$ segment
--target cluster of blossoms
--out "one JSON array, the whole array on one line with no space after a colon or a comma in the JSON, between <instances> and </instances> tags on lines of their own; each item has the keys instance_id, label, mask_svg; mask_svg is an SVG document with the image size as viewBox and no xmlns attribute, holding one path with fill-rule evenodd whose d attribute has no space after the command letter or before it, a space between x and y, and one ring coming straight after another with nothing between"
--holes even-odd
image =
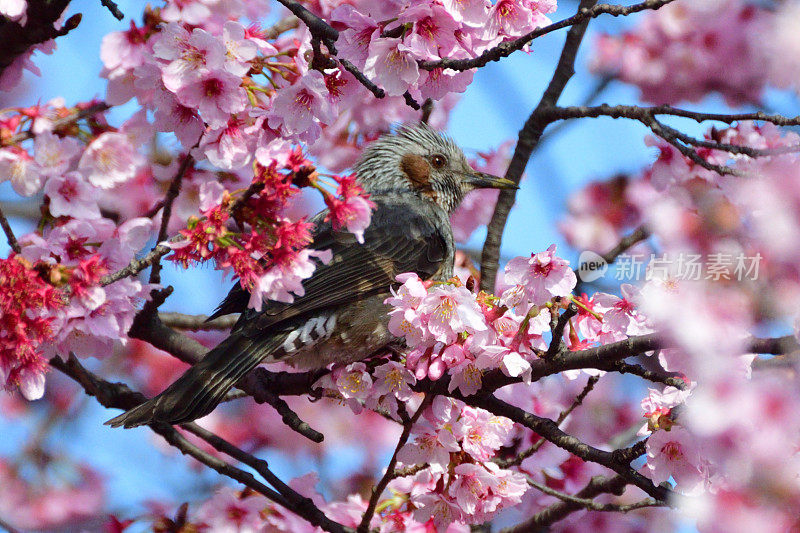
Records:
<instances>
[{"instance_id":1,"label":"cluster of blossoms","mask_svg":"<svg viewBox=\"0 0 800 533\"><path fill-rule=\"evenodd\" d=\"M674 2L644 16L640 24L619 35L603 35L598 38L592 66L597 73L611 75L640 88L644 100L658 104L699 100L712 91L718 91L733 105L759 102L765 85L763 43L773 38L765 39L763 31L771 16L766 9L742 0L699 0L691 2Z\"/></svg>"},{"instance_id":2,"label":"cluster of blossoms","mask_svg":"<svg viewBox=\"0 0 800 533\"><path fill-rule=\"evenodd\" d=\"M384 10L377 10L366 2L358 2L354 5L344 3L331 11L330 18L343 27L337 46L341 53L393 97L409 91L414 98L439 100L449 92L463 92L472 80L472 71L458 72L450 69L420 70L418 61L475 57L494 45L520 36L550 22L546 15L556 10L556 0L501 0L495 3L484 0L472 0L464 2L427 0L423 2L394 2L385 6Z\"/></svg>"},{"instance_id":3,"label":"cluster of blossoms","mask_svg":"<svg viewBox=\"0 0 800 533\"><path fill-rule=\"evenodd\" d=\"M0 324L3 334L0 344L0 381L6 388L19 387L25 398L32 399L41 397L44 379L43 374L47 364L38 351L38 346L52 337L52 316L38 316L28 311L32 308L38 310L40 314L49 312L61 307L62 303L59 292L39 275L30 263L17 255L0 261L0 283L5 289L0 297Z\"/></svg>"},{"instance_id":4,"label":"cluster of blossoms","mask_svg":"<svg viewBox=\"0 0 800 533\"><path fill-rule=\"evenodd\" d=\"M335 177L338 195L333 195L322 187L314 166L296 150L279 169L278 160L272 160L268 167L254 165L256 174L252 184L237 200L218 182L202 190L200 199L203 218L190 217L187 228L180 231L182 239L169 244L175 252L168 258L187 267L190 263L214 260L218 268L235 275L244 289L250 292L249 306L259 310L265 300L291 302L294 294L303 295L302 280L311 276L315 268L314 258L327 263L332 255L326 250L312 250L305 247L311 243L312 223L306 222L304 217L294 221L284 216L288 203L300 190L299 186L312 186L321 191L329 209L328 218L335 229L344 228L354 233L359 241L363 243L363 233L370 222L373 205L353 176ZM241 230L236 232L228 228L229 223L234 221Z\"/></svg>"},{"instance_id":5,"label":"cluster of blossoms","mask_svg":"<svg viewBox=\"0 0 800 533\"><path fill-rule=\"evenodd\" d=\"M4 517L13 517L15 526L29 530L57 529L65 524L74 523L96 516L100 513L105 503L105 497L102 476L86 464L67 464L56 460L42 471L37 470L34 475L19 465L0 457L0 514ZM55 472L55 479L49 478Z\"/></svg>"},{"instance_id":6,"label":"cluster of blossoms","mask_svg":"<svg viewBox=\"0 0 800 533\"><path fill-rule=\"evenodd\" d=\"M481 388L483 373L490 369L499 369L507 376L525 378L530 369L530 361L547 349L551 318L559 309L558 301L573 301L578 305L579 313L564 330L565 340L570 349L575 350L649 331L647 323L629 299L598 292L590 298L584 296L570 297L577 280L568 262L555 255L555 246L551 246L547 251L513 259L505 267L504 283L508 286L498 297L483 293L476 295L463 286L457 278L445 283L422 282L416 275L403 275L397 279L404 283L387 302L395 308L390 311L389 331L405 340L411 350L407 355L406 363L418 379L427 378L438 380L446 373L450 375L449 388L468 396Z\"/></svg>"},{"instance_id":7,"label":"cluster of blossoms","mask_svg":"<svg viewBox=\"0 0 800 533\"><path fill-rule=\"evenodd\" d=\"M447 282L423 282L414 274L401 274L397 280L402 283L386 303L391 305L389 329L409 346L404 363L391 361L374 364L360 362L335 368L315 385L346 401L357 413L364 407L381 410L398 419L399 405L416 406L420 399L412 393L419 380L449 378L448 389L469 396L481 389L483 373L495 370L529 384L530 362L541 356L548 346L552 313L558 313L561 301L574 301L580 310L564 331L564 341L571 351L652 331L647 321L636 309L632 301L638 296L633 288L626 288L623 298L603 293L571 297L577 279L568 262L556 256L554 246L543 252L510 260L505 270L504 282L508 287L499 297L469 291L457 277ZM395 497L386 501L385 511L402 513L412 507L414 520L425 524L431 519L440 532L451 523L483 523L501 509L518 503L527 489L525 479L516 471L502 469L494 462L501 447L510 445L513 423L450 398L436 397L430 407L423 407L423 419L412 428L413 439L398 452L398 460L408 466L428 465L408 479L391 483ZM570 381L576 379L581 371L563 372ZM529 391L521 391L514 403L533 394Z\"/></svg>"},{"instance_id":8,"label":"cluster of blossoms","mask_svg":"<svg viewBox=\"0 0 800 533\"><path fill-rule=\"evenodd\" d=\"M597 39L596 54L592 61L592 69L599 74L613 76L640 88L644 100L657 104L674 104L685 100L698 101L711 92L720 92L730 105L759 104L767 85L797 90L800 64L797 60L800 43L795 28L800 15L800 2L793 0L782 1L774 10L758 2L743 0L697 0L692 2L674 2L644 16L641 23L630 30L617 35L602 35Z\"/></svg>"},{"instance_id":9,"label":"cluster of blossoms","mask_svg":"<svg viewBox=\"0 0 800 533\"><path fill-rule=\"evenodd\" d=\"M134 147L128 130L111 128L101 118L87 123L88 132L73 125L72 131L54 130L54 119L74 111L52 102L41 106L4 113L0 122L0 137L11 140L22 127L27 127L35 134L27 147L17 144L0 147L0 175L22 196L44 193L42 229L20 238L21 252L3 261L5 272L3 319L9 323L6 332L14 332L3 349L0 377L7 388L18 386L27 398L39 398L43 393L46 365L43 357L72 351L79 355L102 357L109 354L115 339L125 339L138 304L150 289L137 280L128 279L103 287L100 282L104 276L127 265L149 240L153 224L151 219L132 218L120 224L102 216L99 204L100 194L132 179L143 161ZM85 132L90 142L79 142Z\"/></svg>"},{"instance_id":10,"label":"cluster of blossoms","mask_svg":"<svg viewBox=\"0 0 800 533\"><path fill-rule=\"evenodd\" d=\"M795 472L796 450L800 430L792 414L800 401L794 375L776 370L751 370L755 356L747 353L748 333L762 326L790 328L797 323L800 276L797 266L800 219L800 160L796 152L800 137L771 125L744 122L730 128L708 130L704 141L751 148L764 154L757 157L700 147L696 153L709 163L728 168L732 173L723 175L697 164L662 139L647 138L647 145L658 148L657 160L637 178L626 182L619 205L633 215L626 226L644 224L658 239L660 252L651 258L642 285L631 293L631 299L655 327L675 347L658 352L662 368L686 376L686 390L668 387L662 391L652 390L642 404L647 425L640 434L652 433L647 442L646 472L656 483L673 479L676 490L690 497L681 501L682 510L695 519L702 531L741 531L741 524L768 523L774 532L789 529L796 518L798 494L796 483L785 478L788 471ZM690 255L707 263L727 256L729 268L714 274L691 275ZM755 268L745 279L735 274L734 258L740 256L758 258ZM608 225L615 217L601 213L598 218ZM591 194L596 184L580 194Z\"/></svg>"},{"instance_id":11,"label":"cluster of blossoms","mask_svg":"<svg viewBox=\"0 0 800 533\"><path fill-rule=\"evenodd\" d=\"M21 257L37 266L37 271L45 273L46 280L63 301L62 305L49 308L40 306L35 300L29 299L24 303L26 313L42 313L42 318L48 321L49 335L31 348L41 355L65 354L72 352L79 356L106 357L111 354L115 342L125 342L139 304L149 293L151 286L134 279L126 278L102 287L102 277L126 266L150 238L152 222L148 219L133 219L117 226L110 220L103 218L91 219L64 219L41 234L31 233L21 238ZM36 375L36 398L42 395L45 379L41 373Z\"/></svg>"},{"instance_id":12,"label":"cluster of blossoms","mask_svg":"<svg viewBox=\"0 0 800 533\"><path fill-rule=\"evenodd\" d=\"M413 430L416 436L399 451L398 460L407 466L428 465L403 483L397 483L397 492L402 487L415 509L413 518L422 523L432 521L438 531L444 531L451 522L472 524L486 522L504 508L518 504L528 488L525 477L518 472L501 468L491 461L501 446L508 445L513 423L506 418L494 416L485 410L471 408L458 401L438 396L423 414L423 421L418 423ZM388 508L400 511L404 502L396 497Z\"/></svg>"}]
</instances>

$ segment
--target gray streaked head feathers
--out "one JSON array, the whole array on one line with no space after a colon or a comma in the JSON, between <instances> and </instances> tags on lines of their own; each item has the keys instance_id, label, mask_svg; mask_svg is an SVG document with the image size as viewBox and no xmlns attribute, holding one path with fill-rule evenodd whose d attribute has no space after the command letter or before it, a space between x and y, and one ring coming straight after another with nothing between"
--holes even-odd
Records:
<instances>
[{"instance_id":1,"label":"gray streaked head feathers","mask_svg":"<svg viewBox=\"0 0 800 533\"><path fill-rule=\"evenodd\" d=\"M430 128L426 123L402 126L393 134L384 136L366 148L356 167L357 177L368 193L390 190L412 190L433 201L450 214L457 207L466 193L475 187L465 179L475 174L462 151L451 139Z\"/></svg>"}]
</instances>

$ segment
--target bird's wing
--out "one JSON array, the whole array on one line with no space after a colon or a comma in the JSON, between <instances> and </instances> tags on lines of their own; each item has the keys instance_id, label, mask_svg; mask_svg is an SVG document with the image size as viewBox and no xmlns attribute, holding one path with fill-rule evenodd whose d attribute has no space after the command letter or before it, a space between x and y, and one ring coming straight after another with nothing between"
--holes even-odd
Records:
<instances>
[{"instance_id":1,"label":"bird's wing","mask_svg":"<svg viewBox=\"0 0 800 533\"><path fill-rule=\"evenodd\" d=\"M387 293L398 273L415 272L426 280L448 273L452 266L453 252L452 235L444 213L431 212L428 207L398 195L393 198L371 197L377 205L361 245L351 233L333 231L329 223L318 224L314 244L314 248L332 250L332 260L326 265L319 264L312 277L304 282L305 294L289 304L270 302L259 312L246 308L249 297L245 291L234 288L222 304L217 314L239 311L243 314L230 336L207 354L202 361L192 367L162 393L141 405L107 422L113 426L132 427L157 421L175 423L193 420L210 412L222 400L229 389L267 356L277 351L289 334L319 312L375 295Z\"/></svg>"},{"instance_id":2,"label":"bird's wing","mask_svg":"<svg viewBox=\"0 0 800 533\"><path fill-rule=\"evenodd\" d=\"M422 279L431 279L440 274L452 258L452 241L449 226L436 223L437 217L431 217L427 206L422 206L403 197L395 198L375 196L370 198L377 204L370 226L365 230L363 243L358 243L352 233L341 231L334 231L329 223L318 223L312 248L332 251L332 260L326 265L319 263L312 277L303 282L305 294L292 303L268 302L260 312L246 309L249 296L237 283L213 316L235 312L245 313L235 329L254 335L263 334L266 328L288 319L387 292L398 274L405 272L416 272Z\"/></svg>"}]
</instances>

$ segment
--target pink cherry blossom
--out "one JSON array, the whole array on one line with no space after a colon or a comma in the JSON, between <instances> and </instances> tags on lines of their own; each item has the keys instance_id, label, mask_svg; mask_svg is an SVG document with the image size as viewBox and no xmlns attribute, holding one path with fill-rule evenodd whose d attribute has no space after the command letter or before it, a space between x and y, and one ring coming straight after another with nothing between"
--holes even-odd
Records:
<instances>
[{"instance_id":1,"label":"pink cherry blossom","mask_svg":"<svg viewBox=\"0 0 800 533\"><path fill-rule=\"evenodd\" d=\"M27 7L27 0L2 0L0 3L0 14L10 20L16 21L18 20L24 24Z\"/></svg>"},{"instance_id":2,"label":"pink cherry blossom","mask_svg":"<svg viewBox=\"0 0 800 533\"><path fill-rule=\"evenodd\" d=\"M17 193L23 196L31 196L40 190L43 180L43 176L33 158L26 152L22 150L5 148L7 149L0 149L0 182L10 180L13 188Z\"/></svg>"},{"instance_id":3,"label":"pink cherry blossom","mask_svg":"<svg viewBox=\"0 0 800 533\"><path fill-rule=\"evenodd\" d=\"M415 58L411 53L412 49L399 39L391 38L376 38L369 44L369 55L365 63L364 73L377 83L391 96L402 95L413 84L417 81L420 75Z\"/></svg>"},{"instance_id":4,"label":"pink cherry blossom","mask_svg":"<svg viewBox=\"0 0 800 533\"><path fill-rule=\"evenodd\" d=\"M294 295L303 296L305 292L302 286L302 280L311 277L316 267L315 262L311 259L317 259L326 265L332 257L330 250L318 251L305 249L298 253L296 257L287 264L274 266L258 279L251 292L248 306L260 311L265 299L291 303L294 299Z\"/></svg>"},{"instance_id":5,"label":"pink cherry blossom","mask_svg":"<svg viewBox=\"0 0 800 533\"><path fill-rule=\"evenodd\" d=\"M99 218L100 216L95 190L83 177L79 172L72 171L60 176L53 177L48 180L44 188L44 193L50 198L49 211L54 216L68 216L81 219L90 218Z\"/></svg>"},{"instance_id":6,"label":"pink cherry blossom","mask_svg":"<svg viewBox=\"0 0 800 533\"><path fill-rule=\"evenodd\" d=\"M491 8L489 13L490 21L490 30L494 32L501 32L508 37L515 37L523 34L539 26L547 25L550 21L544 14L555 11L556 4L555 0L498 0Z\"/></svg>"},{"instance_id":7,"label":"pink cherry blossom","mask_svg":"<svg viewBox=\"0 0 800 533\"><path fill-rule=\"evenodd\" d=\"M487 25L490 4L485 0L444 0L444 6L455 20L468 26L477 27L482 27Z\"/></svg>"},{"instance_id":8,"label":"pink cherry blossom","mask_svg":"<svg viewBox=\"0 0 800 533\"><path fill-rule=\"evenodd\" d=\"M231 114L238 113L244 110L246 105L246 97L239 77L224 70L209 70L201 73L194 82L178 88L176 95L179 102L189 108L197 109L205 122L213 128L224 126L228 121Z\"/></svg>"},{"instance_id":9,"label":"pink cherry blossom","mask_svg":"<svg viewBox=\"0 0 800 533\"><path fill-rule=\"evenodd\" d=\"M321 132L320 123L327 124L335 120L335 111L328 99L328 94L323 75L316 71L310 71L296 83L279 91L272 102L272 113L269 118L269 125L273 128L279 128L290 136L297 136L310 143L317 139Z\"/></svg>"},{"instance_id":10,"label":"pink cherry blossom","mask_svg":"<svg viewBox=\"0 0 800 533\"><path fill-rule=\"evenodd\" d=\"M109 33L102 40L100 51L100 57L106 69L110 71L122 71L134 69L144 62L148 49L145 28L137 28L132 19L129 30Z\"/></svg>"},{"instance_id":11,"label":"pink cherry blossom","mask_svg":"<svg viewBox=\"0 0 800 533\"><path fill-rule=\"evenodd\" d=\"M505 282L520 287L525 299L534 305L541 305L553 298L568 296L576 285L577 279L568 262L555 256L555 245L551 245L546 251L531 255L529 259L519 257L511 259L505 267ZM504 294L504 298L512 297L513 293ZM510 291L517 291L513 287Z\"/></svg>"},{"instance_id":12,"label":"pink cherry blossom","mask_svg":"<svg viewBox=\"0 0 800 533\"><path fill-rule=\"evenodd\" d=\"M216 492L214 496L203 504L197 511L197 518L214 531L247 532L255 532L261 530L263 523L263 519L260 513L268 506L268 500L261 495L255 494L241 495L229 487L225 487Z\"/></svg>"},{"instance_id":13,"label":"pink cherry blossom","mask_svg":"<svg viewBox=\"0 0 800 533\"><path fill-rule=\"evenodd\" d=\"M72 162L81 151L81 147L76 139L69 137L60 137L54 134L50 131L44 131L36 136L34 142L34 159L38 166L39 173L43 176L49 177L58 175L63 173L70 169Z\"/></svg>"},{"instance_id":14,"label":"pink cherry blossom","mask_svg":"<svg viewBox=\"0 0 800 533\"><path fill-rule=\"evenodd\" d=\"M177 93L188 85L194 84L207 73L221 68L225 59L226 49L222 41L201 28L196 28L190 33L179 24L175 23L165 25L153 46L154 57L169 61L162 69L162 76L164 84L169 90Z\"/></svg>"},{"instance_id":15,"label":"pink cherry blossom","mask_svg":"<svg viewBox=\"0 0 800 533\"><path fill-rule=\"evenodd\" d=\"M226 21L223 27L222 39L227 51L226 55L227 59L225 66L226 70L238 76L243 76L249 71L250 67L249 62L255 58L257 54L258 48L257 44L253 41L247 38L245 28L239 23L235 21Z\"/></svg>"},{"instance_id":16,"label":"pink cherry blossom","mask_svg":"<svg viewBox=\"0 0 800 533\"><path fill-rule=\"evenodd\" d=\"M481 331L487 328L483 315L472 294L465 288L447 284L433 287L419 305L419 312L425 316L427 329L434 339L449 344L454 342L460 333Z\"/></svg>"},{"instance_id":17,"label":"pink cherry blossom","mask_svg":"<svg viewBox=\"0 0 800 533\"><path fill-rule=\"evenodd\" d=\"M104 189L108 189L133 178L142 159L133 146L127 136L121 133L108 132L102 134L92 141L84 152L79 161L78 168L91 185Z\"/></svg>"},{"instance_id":18,"label":"pink cherry blossom","mask_svg":"<svg viewBox=\"0 0 800 533\"><path fill-rule=\"evenodd\" d=\"M662 430L654 432L647 441L647 461L646 466L654 482L658 484L666 481L671 477L675 480L677 489L685 493L690 493L704 490L708 477L708 468L702 456L702 451L696 438L682 427L673 427L670 431Z\"/></svg>"},{"instance_id":19,"label":"pink cherry blossom","mask_svg":"<svg viewBox=\"0 0 800 533\"><path fill-rule=\"evenodd\" d=\"M337 43L337 48L341 54L362 70L369 55L370 42L379 35L377 22L369 16L362 13L350 4L343 4L334 9L331 15L332 20L346 24L347 28L340 33Z\"/></svg>"}]
</instances>

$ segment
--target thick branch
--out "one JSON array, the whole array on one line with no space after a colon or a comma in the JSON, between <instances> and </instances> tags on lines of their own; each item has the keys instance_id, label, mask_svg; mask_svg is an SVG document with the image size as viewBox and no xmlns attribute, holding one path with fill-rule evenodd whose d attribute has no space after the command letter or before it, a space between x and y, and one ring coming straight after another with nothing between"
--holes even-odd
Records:
<instances>
[{"instance_id":1,"label":"thick branch","mask_svg":"<svg viewBox=\"0 0 800 533\"><path fill-rule=\"evenodd\" d=\"M235 323L240 315L237 314L224 316L208 321L208 315L190 315L173 312L163 312L159 313L160 320L165 326L173 328L196 331L197 330L226 330L231 328Z\"/></svg>"},{"instance_id":2,"label":"thick branch","mask_svg":"<svg viewBox=\"0 0 800 533\"><path fill-rule=\"evenodd\" d=\"M513 157L504 177L518 184L533 151L541 138L545 128L552 122L547 116L547 110L556 104L567 83L574 73L574 64L577 52L588 24L588 18L570 28L558 63L553 76L538 105L528 119L519 134ZM493 291L499 262L499 255L502 236L509 212L515 201L516 189L501 190L491 221L488 226L481 259L481 289L489 292ZM594 7L596 0L580 0L579 12Z\"/></svg>"},{"instance_id":3,"label":"thick branch","mask_svg":"<svg viewBox=\"0 0 800 533\"><path fill-rule=\"evenodd\" d=\"M329 519L312 502L292 489L270 471L266 462L250 455L224 439L192 423L183 426L204 440L220 451L251 467L276 488L278 492L266 486L249 473L233 466L203 451L190 442L173 427L164 423L152 423L151 429L184 454L192 457L220 473L243 484L327 531L343 533L348 530L344 526ZM51 359L50 364L80 384L88 395L96 397L99 403L105 407L127 409L139 404L146 399L142 394L132 390L122 383L112 383L102 380L84 368L72 354L66 362L57 357Z\"/></svg>"},{"instance_id":4,"label":"thick branch","mask_svg":"<svg viewBox=\"0 0 800 533\"><path fill-rule=\"evenodd\" d=\"M623 457L622 453L604 451L593 447L562 431L554 421L527 412L490 395L465 397L462 399L471 405L483 408L493 413L510 419L528 428L547 440L559 447L586 461L594 462L612 470L621 476L629 483L635 485L654 498L665 503L671 494L670 490L660 486L656 486L651 480L639 473L630 466L627 456Z\"/></svg>"}]
</instances>

